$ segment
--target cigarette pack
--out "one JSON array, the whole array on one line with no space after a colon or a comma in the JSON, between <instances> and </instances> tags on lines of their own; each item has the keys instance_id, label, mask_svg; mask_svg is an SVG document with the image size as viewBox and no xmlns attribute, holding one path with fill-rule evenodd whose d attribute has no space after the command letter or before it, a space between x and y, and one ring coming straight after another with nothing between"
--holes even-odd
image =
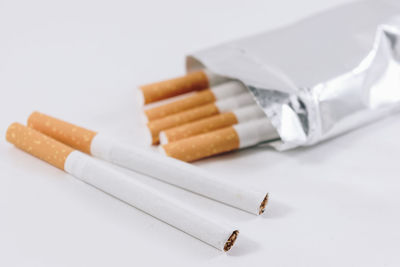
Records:
<instances>
[{"instance_id":1,"label":"cigarette pack","mask_svg":"<svg viewBox=\"0 0 400 267\"><path fill-rule=\"evenodd\" d=\"M312 145L370 122L399 110L400 91L400 2L396 0L385 0L381 1L367 0L343 5L302 20L285 27L215 46L192 54L187 57L187 70L192 71L205 68L212 73L241 81L249 88L257 103L262 107L280 138L270 144L278 150L284 150L300 146Z\"/></svg>"}]
</instances>

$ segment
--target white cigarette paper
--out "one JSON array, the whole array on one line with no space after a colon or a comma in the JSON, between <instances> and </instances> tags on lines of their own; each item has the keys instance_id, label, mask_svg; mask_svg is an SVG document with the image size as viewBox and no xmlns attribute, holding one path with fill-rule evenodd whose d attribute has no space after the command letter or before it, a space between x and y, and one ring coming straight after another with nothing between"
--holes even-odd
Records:
<instances>
[{"instance_id":1,"label":"white cigarette paper","mask_svg":"<svg viewBox=\"0 0 400 267\"><path fill-rule=\"evenodd\" d=\"M137 148L129 147L99 133L93 139L91 146L91 154L96 157L150 176L190 191L257 215L263 214L268 198L268 194L264 192L260 192L246 189L242 187L235 186L231 183L225 182L217 178L213 175L197 167L187 163L152 152Z\"/></svg>"},{"instance_id":2,"label":"white cigarette paper","mask_svg":"<svg viewBox=\"0 0 400 267\"><path fill-rule=\"evenodd\" d=\"M241 82L235 81L229 81L231 82L222 83L222 84L210 87L210 89L217 100L221 100L229 97L247 92L248 92L248 90Z\"/></svg>"},{"instance_id":3,"label":"white cigarette paper","mask_svg":"<svg viewBox=\"0 0 400 267\"><path fill-rule=\"evenodd\" d=\"M279 138L278 134L268 118L263 118L254 120L247 122L238 124L232 126L236 132L239 138L239 148L244 148L248 147L253 146L262 142L268 141Z\"/></svg>"},{"instance_id":4,"label":"white cigarette paper","mask_svg":"<svg viewBox=\"0 0 400 267\"><path fill-rule=\"evenodd\" d=\"M236 117L239 124L240 123L244 123L252 120L261 118L265 117L266 119L266 116L262 109L257 105L250 105L252 106L247 106L233 110L232 111Z\"/></svg>"},{"instance_id":5,"label":"white cigarette paper","mask_svg":"<svg viewBox=\"0 0 400 267\"><path fill-rule=\"evenodd\" d=\"M239 95L237 95L215 102L215 105L220 113L234 110L234 109L245 106L255 104L255 100L249 92L246 92Z\"/></svg>"},{"instance_id":6,"label":"white cigarette paper","mask_svg":"<svg viewBox=\"0 0 400 267\"><path fill-rule=\"evenodd\" d=\"M107 193L181 230L221 250L227 251L232 247L238 235L238 231L219 223L214 222L204 217L197 214L158 191L157 191L106 165L102 162L97 160L47 136L40 132L18 123L13 123L8 128L6 134L6 140L22 150L46 162ZM79 148L84 149L86 145L79 142L93 133L83 129L72 128L70 132L75 134L79 133L84 134L77 142L83 146ZM74 135L73 141L77 140ZM48 120L46 125L50 126Z\"/></svg>"},{"instance_id":7,"label":"white cigarette paper","mask_svg":"<svg viewBox=\"0 0 400 267\"><path fill-rule=\"evenodd\" d=\"M243 210L256 214L261 214L264 210L267 203L267 194L263 192L254 191L235 186L230 183L220 180L213 175L193 165L170 158L151 151L147 151L136 147L130 147L126 144L120 143L104 135L34 111L30 116L28 120L28 125L35 129L67 144L74 148L97 157L116 164L153 177L188 190Z\"/></svg>"},{"instance_id":8,"label":"white cigarette paper","mask_svg":"<svg viewBox=\"0 0 400 267\"><path fill-rule=\"evenodd\" d=\"M238 232L223 224L214 222L193 212L162 193L140 182L136 181L130 177L111 168L101 163L78 151L73 151L67 158L64 167L65 171L85 182L141 210L198 239L220 250L226 251L230 249L237 236Z\"/></svg>"}]
</instances>

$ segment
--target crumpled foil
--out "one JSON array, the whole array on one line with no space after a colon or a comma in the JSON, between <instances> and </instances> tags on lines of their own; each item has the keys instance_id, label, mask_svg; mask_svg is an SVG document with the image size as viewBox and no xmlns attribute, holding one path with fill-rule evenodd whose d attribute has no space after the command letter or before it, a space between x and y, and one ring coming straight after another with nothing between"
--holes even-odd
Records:
<instances>
[{"instance_id":1,"label":"crumpled foil","mask_svg":"<svg viewBox=\"0 0 400 267\"><path fill-rule=\"evenodd\" d=\"M286 27L233 41L200 51L187 57L187 69L190 71L204 67L217 74L240 80L249 88L257 102L264 110L279 134L281 140L268 143L280 151L300 146L312 145L368 123L400 110L400 1L396 0L375 1L363 1L341 6L308 18Z\"/></svg>"}]
</instances>

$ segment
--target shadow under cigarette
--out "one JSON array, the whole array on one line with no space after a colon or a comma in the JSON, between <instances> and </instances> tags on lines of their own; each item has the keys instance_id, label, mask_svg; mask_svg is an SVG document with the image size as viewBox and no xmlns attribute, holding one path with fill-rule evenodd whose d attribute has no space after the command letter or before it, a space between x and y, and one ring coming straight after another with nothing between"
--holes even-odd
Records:
<instances>
[{"instance_id":1,"label":"shadow under cigarette","mask_svg":"<svg viewBox=\"0 0 400 267\"><path fill-rule=\"evenodd\" d=\"M256 242L242 235L238 238L237 242L233 248L229 251L227 253L228 256L238 256L238 257L247 255L255 252L260 249L261 246Z\"/></svg>"},{"instance_id":2,"label":"shadow under cigarette","mask_svg":"<svg viewBox=\"0 0 400 267\"><path fill-rule=\"evenodd\" d=\"M260 217L264 219L277 219L287 217L288 214L292 212L292 208L289 206L285 204L274 199L273 199L271 200L270 200L265 211Z\"/></svg>"}]
</instances>

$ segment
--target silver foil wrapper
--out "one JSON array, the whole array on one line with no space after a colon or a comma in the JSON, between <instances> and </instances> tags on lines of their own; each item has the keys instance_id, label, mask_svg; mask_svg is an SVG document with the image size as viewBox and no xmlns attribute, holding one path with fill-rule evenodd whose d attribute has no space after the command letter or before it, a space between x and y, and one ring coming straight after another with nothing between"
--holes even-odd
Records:
<instances>
[{"instance_id":1,"label":"silver foil wrapper","mask_svg":"<svg viewBox=\"0 0 400 267\"><path fill-rule=\"evenodd\" d=\"M314 144L378 119L400 110L400 1L363 1L341 6L295 23L286 27L233 41L200 51L187 57L187 67L189 71L204 67L217 74L240 80L249 88L257 102L264 110L279 134L280 140L268 143L280 151L300 146L305 146Z\"/></svg>"}]
</instances>

